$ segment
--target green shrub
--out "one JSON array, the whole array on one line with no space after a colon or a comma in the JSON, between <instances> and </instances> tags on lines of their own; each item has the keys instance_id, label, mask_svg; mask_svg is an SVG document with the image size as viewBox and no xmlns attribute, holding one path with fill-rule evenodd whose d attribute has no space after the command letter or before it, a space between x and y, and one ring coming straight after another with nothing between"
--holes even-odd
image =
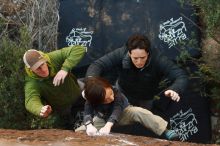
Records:
<instances>
[{"instance_id":1,"label":"green shrub","mask_svg":"<svg viewBox=\"0 0 220 146\"><path fill-rule=\"evenodd\" d=\"M22 59L22 56L27 46L28 45L24 42L28 42L28 39L26 34L24 29L20 29L20 35L22 39L19 42L15 37L10 39L9 40L9 36L12 37L9 33L1 34L3 35L0 40L0 81L1 79L0 86L0 120L0 127L3 128L18 128L20 129L26 127L26 113L24 107L24 96L23 92L24 74Z\"/></svg>"},{"instance_id":2,"label":"green shrub","mask_svg":"<svg viewBox=\"0 0 220 146\"><path fill-rule=\"evenodd\" d=\"M0 128L20 129L41 128L52 128L52 124L54 121L52 117L51 120L46 120L39 118L35 117L27 112L24 106L24 74L25 76L24 68L24 64L22 59L25 51L30 48L30 38L27 30L25 27L21 27L18 32L16 29L14 29L5 32L1 34L2 36L0 40L0 98ZM0 29L3 30L4 25L0 24Z\"/></svg>"},{"instance_id":3,"label":"green shrub","mask_svg":"<svg viewBox=\"0 0 220 146\"><path fill-rule=\"evenodd\" d=\"M211 36L216 42L220 43L220 41L219 37L215 37L219 35L220 35L220 1L218 0L178 0L182 5L186 4L190 4L198 8L197 15L199 15L201 19L200 19L202 23L202 28L204 29L199 28L202 30L203 36L207 36L207 37ZM196 76L200 77L207 86L209 88L207 91L208 96L215 100L218 98L220 99L220 74L219 76L220 69L218 66L214 66L210 64L206 63L206 62L205 58L202 58L198 60L194 59L192 61L198 65L199 70L200 71L196 72ZM186 52L185 54L183 53L181 57L179 58L184 59L185 56L186 57ZM216 108L220 109L220 103L218 103L216 107ZM204 64L201 64L201 60L203 60ZM220 60L215 60L218 61Z\"/></svg>"},{"instance_id":4,"label":"green shrub","mask_svg":"<svg viewBox=\"0 0 220 146\"><path fill-rule=\"evenodd\" d=\"M199 69L198 71L194 73L194 76L200 78L202 82L201 81L203 88L204 88L203 93L206 97L210 97L211 104L210 106L212 115L216 117L218 117L217 123L213 129L213 133L212 140L213 143L220 143L220 137L219 133L220 127L219 125L220 121L219 115L220 117L220 73L219 75L220 70L219 65L217 65L220 61L216 56L218 55L213 53L217 50L214 50L210 51L212 57L202 57L201 59L197 60L193 60L194 63L196 63ZM205 39L210 37L214 40L220 45L220 2L219 0L178 0L180 1L182 5L188 3L186 4L191 4L197 8L198 8L197 15L200 16L200 20L202 28L199 27L202 32ZM220 49L220 48L204 48L210 46L205 44L203 48L206 52L206 50L213 49ZM216 57L214 61L213 59ZM209 61L206 60L208 59ZM203 63L200 62L202 61ZM212 62L215 61L214 63Z\"/></svg>"},{"instance_id":5,"label":"green shrub","mask_svg":"<svg viewBox=\"0 0 220 146\"><path fill-rule=\"evenodd\" d=\"M182 5L187 4L189 4L194 6L199 9L198 10L196 14L200 16L203 28L202 30L204 35L206 35L210 36L216 41L219 43L220 43L220 39L215 35L220 33L220 1L218 0L178 0Z\"/></svg>"}]
</instances>

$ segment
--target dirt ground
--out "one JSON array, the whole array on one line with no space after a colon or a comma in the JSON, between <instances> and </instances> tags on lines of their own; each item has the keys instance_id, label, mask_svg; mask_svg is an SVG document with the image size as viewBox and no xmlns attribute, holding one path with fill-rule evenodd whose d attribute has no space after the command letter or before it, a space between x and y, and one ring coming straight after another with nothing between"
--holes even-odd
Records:
<instances>
[{"instance_id":1,"label":"dirt ground","mask_svg":"<svg viewBox=\"0 0 220 146\"><path fill-rule=\"evenodd\" d=\"M41 146L146 146L144 145L153 146L199 146L203 145L206 146L211 146L211 144L206 145L204 144L199 144L183 142L172 141L168 141L166 140L140 136L134 136L122 134L117 134L115 133L111 135L107 136L96 136L90 137L88 136L84 133L76 133L72 131L68 130L49 129L33 130L28 130L24 131L18 130L12 130L0 129L0 146L30 146L34 145ZM212 146L216 146L213 143Z\"/></svg>"}]
</instances>

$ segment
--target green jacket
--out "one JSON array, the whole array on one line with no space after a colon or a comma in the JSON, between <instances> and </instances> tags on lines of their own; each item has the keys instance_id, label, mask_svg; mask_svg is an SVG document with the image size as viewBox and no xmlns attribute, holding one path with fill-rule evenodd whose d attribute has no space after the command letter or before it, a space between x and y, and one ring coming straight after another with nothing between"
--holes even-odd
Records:
<instances>
[{"instance_id":1,"label":"green jacket","mask_svg":"<svg viewBox=\"0 0 220 146\"><path fill-rule=\"evenodd\" d=\"M27 110L35 115L39 116L41 108L45 105L42 103L46 103L50 105L51 105L53 110L60 109L71 106L78 98L80 95L80 89L77 82L76 77L70 72L72 68L76 66L80 61L84 55L86 50L84 47L80 46L75 46L71 47L68 47L48 53L45 54L41 52L43 56L47 59L47 63L49 68L50 75L46 78L42 78L38 76L25 66L26 71L25 84L25 106ZM57 72L62 69L68 72L69 72L63 84L56 86L53 85L53 79Z\"/></svg>"}]
</instances>

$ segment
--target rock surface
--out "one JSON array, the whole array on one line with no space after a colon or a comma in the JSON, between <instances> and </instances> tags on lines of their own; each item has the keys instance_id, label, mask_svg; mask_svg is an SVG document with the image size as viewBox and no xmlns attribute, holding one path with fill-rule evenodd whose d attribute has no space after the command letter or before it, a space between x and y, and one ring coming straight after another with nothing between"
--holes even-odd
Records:
<instances>
[{"instance_id":1,"label":"rock surface","mask_svg":"<svg viewBox=\"0 0 220 146\"><path fill-rule=\"evenodd\" d=\"M117 134L115 133L109 136L98 136L90 137L88 136L84 133L76 133L72 131L68 130L49 129L33 130L16 130L0 129L0 146L30 146L34 145L41 146L146 146L144 145L153 146L198 146L202 145L209 146L214 146L214 144L200 144L183 142L175 141L169 141L161 139L149 138L151 137L136 136L121 134Z\"/></svg>"}]
</instances>

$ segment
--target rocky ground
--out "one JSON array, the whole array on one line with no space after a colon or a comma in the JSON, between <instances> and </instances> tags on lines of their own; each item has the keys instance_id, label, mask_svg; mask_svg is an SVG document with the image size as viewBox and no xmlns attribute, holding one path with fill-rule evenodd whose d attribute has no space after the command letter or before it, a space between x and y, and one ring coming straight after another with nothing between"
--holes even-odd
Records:
<instances>
[{"instance_id":1,"label":"rocky ground","mask_svg":"<svg viewBox=\"0 0 220 146\"><path fill-rule=\"evenodd\" d=\"M213 144L199 144L183 142L173 141L169 141L161 139L157 139L148 137L138 136L134 136L122 134L113 134L109 136L98 136L90 137L88 136L84 133L76 133L72 131L68 130L49 129L33 130L19 131L21 130L12 130L0 129L0 146L30 146L34 145L41 146L146 146L144 145L153 146L199 146L203 145L208 146L216 146Z\"/></svg>"}]
</instances>

